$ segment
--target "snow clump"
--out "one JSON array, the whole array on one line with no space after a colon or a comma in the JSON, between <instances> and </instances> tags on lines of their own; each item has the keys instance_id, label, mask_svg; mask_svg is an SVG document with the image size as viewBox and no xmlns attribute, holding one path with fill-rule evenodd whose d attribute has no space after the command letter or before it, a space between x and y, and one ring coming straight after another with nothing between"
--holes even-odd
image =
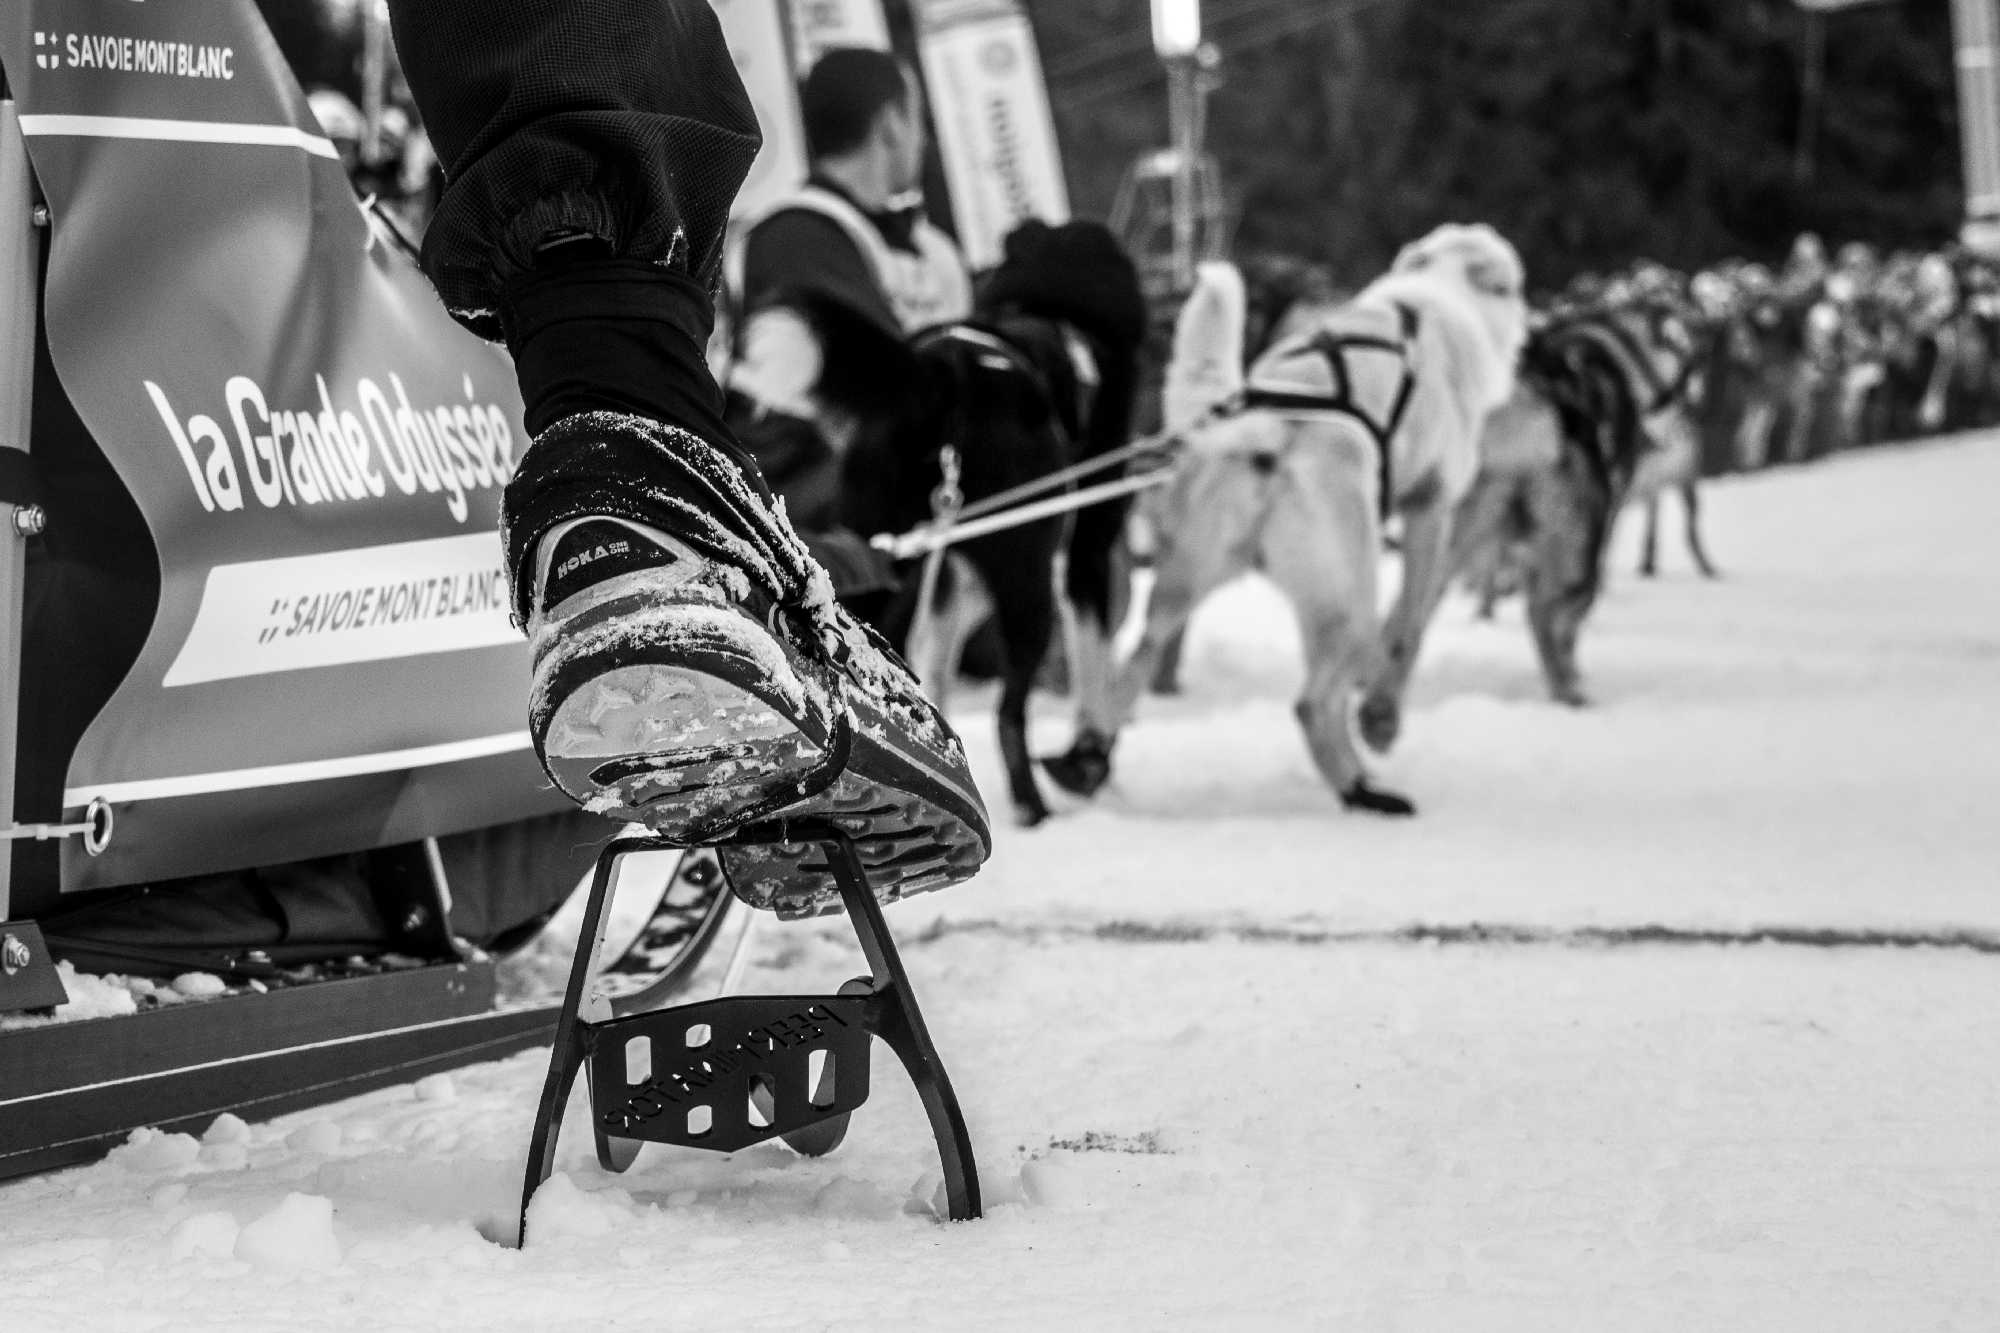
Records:
<instances>
[{"instance_id":1,"label":"snow clump","mask_svg":"<svg viewBox=\"0 0 2000 1333\"><path fill-rule=\"evenodd\" d=\"M234 1244L235 1257L262 1269L283 1271L328 1270L340 1264L340 1249L333 1230L333 1206L330 1198L292 1192L274 1208L243 1227Z\"/></svg>"},{"instance_id":2,"label":"snow clump","mask_svg":"<svg viewBox=\"0 0 2000 1333\"><path fill-rule=\"evenodd\" d=\"M174 1259L200 1258L225 1259L232 1257L238 1244L241 1228L232 1215L225 1211L211 1211L190 1216L178 1224L169 1237L169 1247Z\"/></svg>"}]
</instances>

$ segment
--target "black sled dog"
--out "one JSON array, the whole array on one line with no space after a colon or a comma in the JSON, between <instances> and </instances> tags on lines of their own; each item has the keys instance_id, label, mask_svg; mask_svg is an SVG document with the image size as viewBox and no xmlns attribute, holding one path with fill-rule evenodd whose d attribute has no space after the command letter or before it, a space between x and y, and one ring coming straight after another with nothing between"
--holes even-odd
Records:
<instances>
[{"instance_id":1,"label":"black sled dog","mask_svg":"<svg viewBox=\"0 0 2000 1333\"><path fill-rule=\"evenodd\" d=\"M1114 236L1100 224L1078 221L1055 226L1030 221L1006 238L1004 260L981 287L972 319L923 331L913 341L918 370L914 404L891 427L857 437L843 468L841 514L843 525L862 534L903 534L934 519L934 495L949 476L967 506L1040 481L1054 483L1035 500L1115 479L1125 470L1116 464L1056 482L1063 470L1111 454L1129 440L1147 310L1134 266ZM1009 527L950 547L933 580L924 578L924 557L902 563L903 595L882 624L935 696L943 697L969 636L990 617L1002 658L998 729L1015 818L1030 827L1050 815L1027 743L1027 700L1059 627L1066 628L1080 730L1102 725L1109 691L1114 558L1128 508L1121 498Z\"/></svg>"}]
</instances>

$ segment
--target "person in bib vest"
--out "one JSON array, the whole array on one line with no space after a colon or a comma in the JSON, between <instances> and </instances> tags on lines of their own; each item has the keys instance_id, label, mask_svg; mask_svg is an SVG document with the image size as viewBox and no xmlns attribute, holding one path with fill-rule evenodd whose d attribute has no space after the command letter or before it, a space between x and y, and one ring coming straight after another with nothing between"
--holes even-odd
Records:
<instances>
[{"instance_id":1,"label":"person in bib vest","mask_svg":"<svg viewBox=\"0 0 2000 1333\"><path fill-rule=\"evenodd\" d=\"M835 818L850 833L879 897L891 899L969 879L991 851L987 816L958 739L900 660L852 617L724 420L723 396L705 359L729 210L761 142L754 114L708 0L390 0L393 33L412 94L445 171L446 185L423 247L424 268L449 311L476 334L504 340L513 357L532 439L504 493L501 532L516 614L530 641L529 731L548 778L583 807L690 844L714 841L747 824L801 817ZM838 906L833 877L798 848L722 848L722 863L739 897L787 916Z\"/></svg>"},{"instance_id":2,"label":"person in bib vest","mask_svg":"<svg viewBox=\"0 0 2000 1333\"><path fill-rule=\"evenodd\" d=\"M728 287L740 297L740 323L729 377L731 418L803 532L856 607L877 605L896 584L886 561L840 523L842 464L859 433L884 428L912 405L920 371L907 339L914 331L969 316L973 290L956 244L923 216L921 183L927 141L920 83L911 69L887 51L846 47L823 53L802 83L799 100L811 172L802 186L762 210L730 253Z\"/></svg>"}]
</instances>

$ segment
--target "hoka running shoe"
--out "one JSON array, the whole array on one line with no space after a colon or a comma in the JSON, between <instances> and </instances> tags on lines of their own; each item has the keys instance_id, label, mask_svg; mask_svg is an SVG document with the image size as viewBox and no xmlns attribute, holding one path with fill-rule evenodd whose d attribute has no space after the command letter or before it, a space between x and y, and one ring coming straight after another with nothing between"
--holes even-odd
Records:
<instances>
[{"instance_id":1,"label":"hoka running shoe","mask_svg":"<svg viewBox=\"0 0 2000 1333\"><path fill-rule=\"evenodd\" d=\"M699 456L704 505L728 510L718 517L681 500L657 505L660 526L604 513L565 517L535 540L524 600L532 658L530 729L538 756L556 786L585 808L691 845L715 841L747 825L807 818L829 820L850 835L877 896L885 901L969 879L991 851L987 817L956 734L923 696L909 669L833 600L832 589L782 515L696 438L640 418L595 412L556 424L537 444L559 434L641 433L682 460ZM837 887L817 845L781 844L718 849L732 888L744 901L793 917L840 909Z\"/></svg>"}]
</instances>

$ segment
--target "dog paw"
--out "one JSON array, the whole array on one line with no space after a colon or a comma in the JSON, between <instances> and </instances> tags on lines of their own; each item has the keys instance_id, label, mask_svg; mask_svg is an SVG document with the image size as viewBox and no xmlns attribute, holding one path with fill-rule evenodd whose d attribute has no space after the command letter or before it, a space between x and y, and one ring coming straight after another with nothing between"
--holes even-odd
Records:
<instances>
[{"instance_id":1,"label":"dog paw","mask_svg":"<svg viewBox=\"0 0 2000 1333\"><path fill-rule=\"evenodd\" d=\"M1592 700L1579 683L1572 681L1551 683L1550 694L1554 701L1572 708L1585 708L1590 706Z\"/></svg>"},{"instance_id":2,"label":"dog paw","mask_svg":"<svg viewBox=\"0 0 2000 1333\"><path fill-rule=\"evenodd\" d=\"M1087 798L1095 795L1108 781L1111 771L1109 742L1093 735L1081 737L1063 754L1044 758L1040 761L1042 769L1057 786L1073 795Z\"/></svg>"},{"instance_id":3,"label":"dog paw","mask_svg":"<svg viewBox=\"0 0 2000 1333\"><path fill-rule=\"evenodd\" d=\"M1417 807L1407 797L1372 787L1364 779L1340 793L1340 800L1346 809L1398 817L1414 816Z\"/></svg>"},{"instance_id":4,"label":"dog paw","mask_svg":"<svg viewBox=\"0 0 2000 1333\"><path fill-rule=\"evenodd\" d=\"M1393 746L1400 733L1400 705L1393 697L1371 695L1361 703L1357 717L1361 738L1376 752L1385 752Z\"/></svg>"},{"instance_id":5,"label":"dog paw","mask_svg":"<svg viewBox=\"0 0 2000 1333\"><path fill-rule=\"evenodd\" d=\"M1072 753L1045 758L1040 761L1044 772L1059 788L1075 796L1087 798L1095 795L1108 781L1110 770L1107 758L1093 756L1078 756Z\"/></svg>"}]
</instances>

